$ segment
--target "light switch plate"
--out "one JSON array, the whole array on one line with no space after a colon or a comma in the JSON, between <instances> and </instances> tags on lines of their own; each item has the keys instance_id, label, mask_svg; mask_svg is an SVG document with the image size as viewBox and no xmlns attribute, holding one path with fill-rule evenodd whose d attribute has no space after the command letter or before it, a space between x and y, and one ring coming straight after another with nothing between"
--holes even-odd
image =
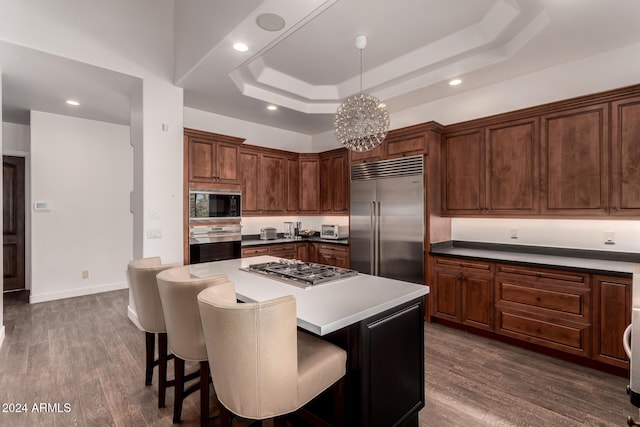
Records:
<instances>
[{"instance_id":1,"label":"light switch plate","mask_svg":"<svg viewBox=\"0 0 640 427\"><path fill-rule=\"evenodd\" d=\"M40 201L35 201L34 204L34 208L33 206L34 211L46 211L50 210L50 206L48 202Z\"/></svg>"}]
</instances>

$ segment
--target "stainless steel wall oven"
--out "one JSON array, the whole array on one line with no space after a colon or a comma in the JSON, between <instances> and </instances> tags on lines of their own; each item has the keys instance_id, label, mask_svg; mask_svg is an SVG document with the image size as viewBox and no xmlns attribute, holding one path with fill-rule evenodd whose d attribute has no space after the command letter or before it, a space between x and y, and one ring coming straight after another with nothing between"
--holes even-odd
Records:
<instances>
[{"instance_id":1,"label":"stainless steel wall oven","mask_svg":"<svg viewBox=\"0 0 640 427\"><path fill-rule=\"evenodd\" d=\"M237 224L232 224L208 226L191 226L189 229L190 247L190 264L218 261L239 258L241 257L241 226L238 222Z\"/></svg>"}]
</instances>

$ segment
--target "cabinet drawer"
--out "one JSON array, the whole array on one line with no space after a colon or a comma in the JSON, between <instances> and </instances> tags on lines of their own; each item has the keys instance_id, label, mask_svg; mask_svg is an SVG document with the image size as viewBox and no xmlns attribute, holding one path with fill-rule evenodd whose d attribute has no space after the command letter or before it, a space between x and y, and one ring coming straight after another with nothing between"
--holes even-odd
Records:
<instances>
[{"instance_id":1,"label":"cabinet drawer","mask_svg":"<svg viewBox=\"0 0 640 427\"><path fill-rule=\"evenodd\" d=\"M462 259L458 258L439 258L435 258L435 262L436 266L446 267L465 268L465 269L481 271L490 273L493 272L493 264L479 261Z\"/></svg>"},{"instance_id":2,"label":"cabinet drawer","mask_svg":"<svg viewBox=\"0 0 640 427\"><path fill-rule=\"evenodd\" d=\"M275 245L269 247L269 255L270 255L282 258L295 259L297 254L296 245L294 244L285 244L281 245Z\"/></svg>"},{"instance_id":3,"label":"cabinet drawer","mask_svg":"<svg viewBox=\"0 0 640 427\"><path fill-rule=\"evenodd\" d=\"M559 314L567 314L579 317L584 318L587 304L584 297L590 293L583 292L581 293L555 289L546 289L505 281L499 278L497 281L497 303L502 303L504 302L522 304L532 307L555 311Z\"/></svg>"},{"instance_id":4,"label":"cabinet drawer","mask_svg":"<svg viewBox=\"0 0 640 427\"><path fill-rule=\"evenodd\" d=\"M556 319L546 316L538 316L531 313L498 310L497 320L498 318L497 332L506 335L521 339L536 344L578 355L589 356L589 325L565 320Z\"/></svg>"},{"instance_id":5,"label":"cabinet drawer","mask_svg":"<svg viewBox=\"0 0 640 427\"><path fill-rule=\"evenodd\" d=\"M295 252L296 248L295 244L285 244L281 245L274 245L269 247L269 252L270 254L275 255L284 252Z\"/></svg>"},{"instance_id":6,"label":"cabinet drawer","mask_svg":"<svg viewBox=\"0 0 640 427\"><path fill-rule=\"evenodd\" d=\"M270 252L268 247L258 247L254 248L248 247L250 248L242 248L241 252L241 256L244 257L250 257L255 256L266 255Z\"/></svg>"},{"instance_id":7,"label":"cabinet drawer","mask_svg":"<svg viewBox=\"0 0 640 427\"><path fill-rule=\"evenodd\" d=\"M496 274L513 277L518 276L531 280L532 279L556 284L576 286L589 286L588 274L574 273L570 271L560 271L541 268L536 268L513 265L497 264L496 267Z\"/></svg>"},{"instance_id":8,"label":"cabinet drawer","mask_svg":"<svg viewBox=\"0 0 640 427\"><path fill-rule=\"evenodd\" d=\"M337 254L341 254L343 255L347 253L348 249L348 247L340 245L324 244L320 244L319 246L319 250L325 252L336 252Z\"/></svg>"}]
</instances>

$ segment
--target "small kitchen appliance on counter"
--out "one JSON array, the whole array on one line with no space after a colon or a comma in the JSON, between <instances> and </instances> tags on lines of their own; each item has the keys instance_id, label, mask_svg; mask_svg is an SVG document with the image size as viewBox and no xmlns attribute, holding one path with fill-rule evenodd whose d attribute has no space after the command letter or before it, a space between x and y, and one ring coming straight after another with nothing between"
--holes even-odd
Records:
<instances>
[{"instance_id":1,"label":"small kitchen appliance on counter","mask_svg":"<svg viewBox=\"0 0 640 427\"><path fill-rule=\"evenodd\" d=\"M276 228L272 227L262 227L260 230L260 240L273 240L277 239L277 232Z\"/></svg>"},{"instance_id":2,"label":"small kitchen appliance on counter","mask_svg":"<svg viewBox=\"0 0 640 427\"><path fill-rule=\"evenodd\" d=\"M320 237L324 239L333 239L335 240L348 238L348 226L327 224L323 224L321 227Z\"/></svg>"},{"instance_id":3,"label":"small kitchen appliance on counter","mask_svg":"<svg viewBox=\"0 0 640 427\"><path fill-rule=\"evenodd\" d=\"M284 222L285 228L284 234L284 238L291 239L300 240L301 238L300 232L301 226L301 222L297 221L295 222Z\"/></svg>"}]
</instances>

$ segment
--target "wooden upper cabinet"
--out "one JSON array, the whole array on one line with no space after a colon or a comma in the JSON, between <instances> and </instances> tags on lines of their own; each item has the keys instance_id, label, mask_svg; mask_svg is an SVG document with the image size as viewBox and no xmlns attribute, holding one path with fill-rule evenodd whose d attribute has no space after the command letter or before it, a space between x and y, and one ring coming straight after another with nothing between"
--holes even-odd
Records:
<instances>
[{"instance_id":1,"label":"wooden upper cabinet","mask_svg":"<svg viewBox=\"0 0 640 427\"><path fill-rule=\"evenodd\" d=\"M348 213L349 203L349 175L348 154L345 149L339 149L321 153L320 158L320 209L321 213L332 214L344 214Z\"/></svg>"},{"instance_id":2,"label":"wooden upper cabinet","mask_svg":"<svg viewBox=\"0 0 640 427\"><path fill-rule=\"evenodd\" d=\"M188 129L185 129L185 136L188 147L187 151L188 155L187 165L189 182L195 183L189 187L197 187L197 183L210 184L239 184L238 163L238 151L243 139Z\"/></svg>"},{"instance_id":3,"label":"wooden upper cabinet","mask_svg":"<svg viewBox=\"0 0 640 427\"><path fill-rule=\"evenodd\" d=\"M442 126L434 122L427 122L419 124L389 131L383 143L374 149L367 152L349 152L349 164L353 164L378 161L388 159L424 154L428 154L429 148L429 140L434 139L439 140L442 132Z\"/></svg>"},{"instance_id":4,"label":"wooden upper cabinet","mask_svg":"<svg viewBox=\"0 0 640 427\"><path fill-rule=\"evenodd\" d=\"M214 141L195 138L191 138L188 143L189 145L189 181L209 181L213 182L215 179L214 165L215 167L215 147L216 143Z\"/></svg>"},{"instance_id":5,"label":"wooden upper cabinet","mask_svg":"<svg viewBox=\"0 0 640 427\"><path fill-rule=\"evenodd\" d=\"M332 193L333 177L331 176L332 166L332 162L330 157L324 157L319 159L320 163L320 210L322 213L333 212L333 207Z\"/></svg>"},{"instance_id":6,"label":"wooden upper cabinet","mask_svg":"<svg viewBox=\"0 0 640 427\"><path fill-rule=\"evenodd\" d=\"M451 214L482 214L484 209L485 174L484 147L484 139L482 129L477 129L445 135L442 157L442 205L444 213Z\"/></svg>"},{"instance_id":7,"label":"wooden upper cabinet","mask_svg":"<svg viewBox=\"0 0 640 427\"><path fill-rule=\"evenodd\" d=\"M333 212L338 213L348 213L349 209L349 199L350 179L349 166L346 151L343 154L332 157L332 174L334 180L332 196L333 204Z\"/></svg>"},{"instance_id":8,"label":"wooden upper cabinet","mask_svg":"<svg viewBox=\"0 0 640 427\"><path fill-rule=\"evenodd\" d=\"M640 216L640 96L612 103L611 162L611 214L623 216L628 215Z\"/></svg>"},{"instance_id":9,"label":"wooden upper cabinet","mask_svg":"<svg viewBox=\"0 0 640 427\"><path fill-rule=\"evenodd\" d=\"M260 165L260 179L262 198L262 211L265 213L282 213L286 212L286 176L287 172L286 165L286 159L283 155L262 154Z\"/></svg>"},{"instance_id":10,"label":"wooden upper cabinet","mask_svg":"<svg viewBox=\"0 0 640 427\"><path fill-rule=\"evenodd\" d=\"M307 154L301 154L299 160L299 176L300 180L299 201L299 213L320 213L319 193L320 173L320 163L317 155Z\"/></svg>"},{"instance_id":11,"label":"wooden upper cabinet","mask_svg":"<svg viewBox=\"0 0 640 427\"><path fill-rule=\"evenodd\" d=\"M297 157L290 157L286 159L287 170L286 171L287 175L286 184L287 187L286 192L286 211L289 213L297 213L299 209L299 192L300 188L299 177L299 163Z\"/></svg>"},{"instance_id":12,"label":"wooden upper cabinet","mask_svg":"<svg viewBox=\"0 0 640 427\"><path fill-rule=\"evenodd\" d=\"M251 148L247 146L239 151L240 176L242 195L242 215L278 214L287 213L288 199L287 201L288 156L275 150Z\"/></svg>"},{"instance_id":13,"label":"wooden upper cabinet","mask_svg":"<svg viewBox=\"0 0 640 427\"><path fill-rule=\"evenodd\" d=\"M259 152L251 150L241 149L239 153L240 180L242 195L242 215L259 214L262 207L261 202L261 196L259 184L260 180L259 176L260 170L259 166L260 160L260 156Z\"/></svg>"},{"instance_id":14,"label":"wooden upper cabinet","mask_svg":"<svg viewBox=\"0 0 640 427\"><path fill-rule=\"evenodd\" d=\"M608 215L609 197L609 128L608 124L609 104L598 104L592 106L567 110L557 113L542 116L541 159L541 212L545 214L582 216Z\"/></svg>"},{"instance_id":15,"label":"wooden upper cabinet","mask_svg":"<svg viewBox=\"0 0 640 427\"><path fill-rule=\"evenodd\" d=\"M363 163L379 161L385 159L385 146L384 141L382 144L370 151L362 152L349 151L349 161L351 164L358 163Z\"/></svg>"},{"instance_id":16,"label":"wooden upper cabinet","mask_svg":"<svg viewBox=\"0 0 640 427\"><path fill-rule=\"evenodd\" d=\"M515 214L536 214L539 210L539 122L538 117L526 120L506 123L487 127L485 131L486 157L486 213Z\"/></svg>"}]
</instances>

